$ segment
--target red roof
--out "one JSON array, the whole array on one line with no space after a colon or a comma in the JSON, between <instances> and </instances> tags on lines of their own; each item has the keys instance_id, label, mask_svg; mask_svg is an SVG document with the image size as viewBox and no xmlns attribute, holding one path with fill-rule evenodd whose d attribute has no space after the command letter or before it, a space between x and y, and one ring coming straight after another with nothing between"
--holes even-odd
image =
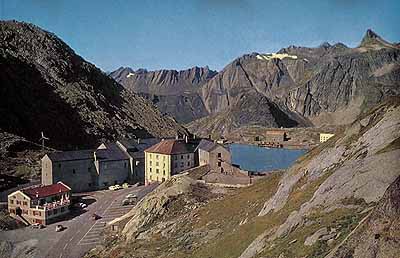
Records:
<instances>
[{"instance_id":1,"label":"red roof","mask_svg":"<svg viewBox=\"0 0 400 258\"><path fill-rule=\"evenodd\" d=\"M186 143L185 141L179 140L162 140L162 141L146 149L145 152L149 152L163 154L171 155L174 154L182 154L189 153L193 152L192 147L191 145Z\"/></svg>"},{"instance_id":2,"label":"red roof","mask_svg":"<svg viewBox=\"0 0 400 258\"><path fill-rule=\"evenodd\" d=\"M20 190L31 198L43 198L45 197L67 192L71 191L72 190L68 186L61 182L58 182L58 183L50 185L45 186L41 186L30 188Z\"/></svg>"}]
</instances>

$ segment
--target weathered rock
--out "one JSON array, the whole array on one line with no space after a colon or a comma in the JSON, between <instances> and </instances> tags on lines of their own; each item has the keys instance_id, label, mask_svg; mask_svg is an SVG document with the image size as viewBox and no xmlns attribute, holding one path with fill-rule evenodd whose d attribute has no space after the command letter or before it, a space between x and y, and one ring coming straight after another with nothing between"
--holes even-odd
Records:
<instances>
[{"instance_id":1,"label":"weathered rock","mask_svg":"<svg viewBox=\"0 0 400 258\"><path fill-rule=\"evenodd\" d=\"M329 233L326 227L325 227L318 230L312 235L306 238L304 245L309 246L313 245L314 244L323 236Z\"/></svg>"}]
</instances>

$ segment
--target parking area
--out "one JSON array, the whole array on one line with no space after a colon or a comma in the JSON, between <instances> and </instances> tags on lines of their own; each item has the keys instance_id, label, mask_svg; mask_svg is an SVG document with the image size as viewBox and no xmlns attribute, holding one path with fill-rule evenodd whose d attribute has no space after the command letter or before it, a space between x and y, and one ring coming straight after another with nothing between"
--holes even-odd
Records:
<instances>
[{"instance_id":1,"label":"parking area","mask_svg":"<svg viewBox=\"0 0 400 258\"><path fill-rule=\"evenodd\" d=\"M81 257L89 250L101 242L101 234L105 227L106 223L125 214L134 207L134 203L123 205L123 201L129 194L137 196L137 202L156 187L156 185L151 185L149 186L142 186L132 187L115 191L107 190L79 194L81 201L88 205L84 209L80 208L76 208L72 210L70 215L62 221L47 226L43 229L35 229L28 227L10 231L6 231L0 232L0 239L9 241L15 244L16 248L34 250L36 253L35 257L60 258L72 257L77 258ZM65 229L56 233L56 225L62 225ZM96 219L92 218L94 213L100 216ZM26 246L27 242L30 246Z\"/></svg>"},{"instance_id":2,"label":"parking area","mask_svg":"<svg viewBox=\"0 0 400 258\"><path fill-rule=\"evenodd\" d=\"M86 233L81 239L78 243L78 245L92 245L99 244L102 240L98 237L102 232L108 222L125 214L130 211L135 204L133 203L126 205L122 205L122 201L114 201L106 208L102 214L99 214L100 217Z\"/></svg>"}]
</instances>

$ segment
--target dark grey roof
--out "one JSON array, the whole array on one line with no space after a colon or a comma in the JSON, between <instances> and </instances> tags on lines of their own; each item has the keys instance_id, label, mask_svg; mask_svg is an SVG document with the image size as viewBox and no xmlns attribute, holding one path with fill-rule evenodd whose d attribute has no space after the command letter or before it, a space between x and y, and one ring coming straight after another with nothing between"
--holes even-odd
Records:
<instances>
[{"instance_id":1,"label":"dark grey roof","mask_svg":"<svg viewBox=\"0 0 400 258\"><path fill-rule=\"evenodd\" d=\"M156 138L148 138L144 139L140 139L138 143L138 139L127 139L119 140L118 142L126 148L129 155L136 159L139 158L144 158L144 150L155 144L159 143L161 140Z\"/></svg>"},{"instance_id":2,"label":"dark grey roof","mask_svg":"<svg viewBox=\"0 0 400 258\"><path fill-rule=\"evenodd\" d=\"M210 151L216 147L220 146L220 145L212 141L207 140L203 139L202 139L196 149L196 152L199 148L200 149L207 151ZM222 145L221 147L223 147Z\"/></svg>"},{"instance_id":3,"label":"dark grey roof","mask_svg":"<svg viewBox=\"0 0 400 258\"><path fill-rule=\"evenodd\" d=\"M76 151L55 152L47 154L51 161L55 162L64 161L82 160L89 159L93 159L93 154L94 150L80 150Z\"/></svg>"},{"instance_id":4,"label":"dark grey roof","mask_svg":"<svg viewBox=\"0 0 400 258\"><path fill-rule=\"evenodd\" d=\"M96 159L100 161L100 162L105 161L112 161L129 159L129 158L122 150L113 148L109 148L105 149L100 149L96 150Z\"/></svg>"}]
</instances>

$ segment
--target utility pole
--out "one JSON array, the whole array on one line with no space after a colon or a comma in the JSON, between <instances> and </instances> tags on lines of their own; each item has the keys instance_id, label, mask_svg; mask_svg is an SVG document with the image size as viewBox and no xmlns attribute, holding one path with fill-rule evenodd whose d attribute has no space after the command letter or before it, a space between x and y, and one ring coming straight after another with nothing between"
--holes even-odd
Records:
<instances>
[{"instance_id":1,"label":"utility pole","mask_svg":"<svg viewBox=\"0 0 400 258\"><path fill-rule=\"evenodd\" d=\"M41 136L40 140L42 144L42 152L44 150L45 146L45 140L49 140L49 138L45 137L43 131L41 132Z\"/></svg>"}]
</instances>

